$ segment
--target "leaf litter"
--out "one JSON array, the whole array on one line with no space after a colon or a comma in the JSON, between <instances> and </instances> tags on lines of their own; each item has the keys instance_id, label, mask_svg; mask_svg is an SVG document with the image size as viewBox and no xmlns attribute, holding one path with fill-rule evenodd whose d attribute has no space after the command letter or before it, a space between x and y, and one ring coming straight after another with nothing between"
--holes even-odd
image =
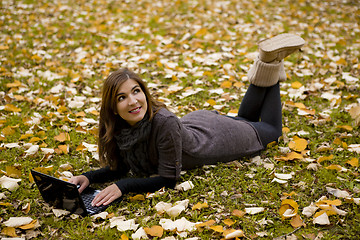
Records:
<instances>
[{"instance_id":1,"label":"leaf litter","mask_svg":"<svg viewBox=\"0 0 360 240\"><path fill-rule=\"evenodd\" d=\"M0 20L2 27L0 50L0 140L1 200L2 214L0 218L2 228L1 237L31 238L52 236L63 239L93 238L92 233L124 239L139 239L148 237L201 239L210 237L215 238L301 237L315 234L313 238L332 237L334 233L350 239L357 228L360 185L358 163L360 150L359 142L360 105L359 90L360 52L359 7L354 1L287 1L283 2L243 1L126 1L116 2L104 0L73 3L75 2L41 1L3 1ZM295 54L284 61L287 71L287 80L281 83L281 92L284 102L284 130L278 144L272 145L257 158L182 173L182 183L174 190L162 190L140 198L134 195L123 203L92 219L81 219L55 209L49 210L35 189L28 172L31 168L66 179L70 176L99 165L96 141L101 81L112 71L120 67L129 67L141 74L157 97L179 116L198 109L218 110L221 114L235 116L248 82L246 74L256 55L256 42L282 32L299 33L307 42L301 54ZM35 223L29 222L22 228L8 226L8 221L20 223L31 218ZM79 227L71 237L68 233L71 225ZM321 226L331 225L333 233ZM286 195L282 193L292 191L297 194ZM74 219L83 223L77 225Z\"/></svg>"}]
</instances>

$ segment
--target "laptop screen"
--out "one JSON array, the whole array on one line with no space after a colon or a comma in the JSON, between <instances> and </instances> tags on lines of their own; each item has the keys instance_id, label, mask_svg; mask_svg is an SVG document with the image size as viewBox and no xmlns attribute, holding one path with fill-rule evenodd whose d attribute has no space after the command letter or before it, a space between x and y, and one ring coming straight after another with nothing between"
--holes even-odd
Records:
<instances>
[{"instance_id":1,"label":"laptop screen","mask_svg":"<svg viewBox=\"0 0 360 240\"><path fill-rule=\"evenodd\" d=\"M31 170L32 175L35 181L44 200L49 204L55 208L64 209L69 211L69 212L81 215L86 215L87 213L86 209L82 200L80 196L76 185L67 182L48 175L42 174L42 173Z\"/></svg>"}]
</instances>

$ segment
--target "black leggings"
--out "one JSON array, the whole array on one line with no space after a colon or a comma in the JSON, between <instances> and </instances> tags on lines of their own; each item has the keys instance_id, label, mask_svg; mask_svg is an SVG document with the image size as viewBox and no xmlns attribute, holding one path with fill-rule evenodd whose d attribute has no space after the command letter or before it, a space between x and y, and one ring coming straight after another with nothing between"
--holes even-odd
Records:
<instances>
[{"instance_id":1,"label":"black leggings","mask_svg":"<svg viewBox=\"0 0 360 240\"><path fill-rule=\"evenodd\" d=\"M244 120L250 123L257 130L262 143L265 148L268 143L278 140L282 133L282 108L280 94L280 87L278 83L270 87L259 87L252 84L251 83L242 101L238 112L238 116L232 118L240 120Z\"/></svg>"}]
</instances>

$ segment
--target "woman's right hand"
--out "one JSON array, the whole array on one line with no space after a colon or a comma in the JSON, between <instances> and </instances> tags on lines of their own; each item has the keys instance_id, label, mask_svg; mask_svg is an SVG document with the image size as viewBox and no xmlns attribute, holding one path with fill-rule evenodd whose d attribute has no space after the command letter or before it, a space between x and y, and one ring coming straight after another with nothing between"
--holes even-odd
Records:
<instances>
[{"instance_id":1,"label":"woman's right hand","mask_svg":"<svg viewBox=\"0 0 360 240\"><path fill-rule=\"evenodd\" d=\"M89 180L86 176L82 175L77 175L79 176L74 176L70 178L68 182L69 182L76 185L80 185L79 189L78 189L80 193L90 184Z\"/></svg>"}]
</instances>

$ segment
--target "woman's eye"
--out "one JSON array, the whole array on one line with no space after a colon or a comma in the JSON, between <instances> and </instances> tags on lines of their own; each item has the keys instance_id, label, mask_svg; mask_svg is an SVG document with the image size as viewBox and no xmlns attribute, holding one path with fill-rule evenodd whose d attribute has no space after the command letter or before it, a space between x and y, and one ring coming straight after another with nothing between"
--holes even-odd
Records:
<instances>
[{"instance_id":1,"label":"woman's eye","mask_svg":"<svg viewBox=\"0 0 360 240\"><path fill-rule=\"evenodd\" d=\"M120 96L119 98L118 96L118 101L121 101L125 99L125 97L124 96Z\"/></svg>"},{"instance_id":2,"label":"woman's eye","mask_svg":"<svg viewBox=\"0 0 360 240\"><path fill-rule=\"evenodd\" d=\"M140 92L142 90L138 89L135 89L134 92L135 94Z\"/></svg>"}]
</instances>

